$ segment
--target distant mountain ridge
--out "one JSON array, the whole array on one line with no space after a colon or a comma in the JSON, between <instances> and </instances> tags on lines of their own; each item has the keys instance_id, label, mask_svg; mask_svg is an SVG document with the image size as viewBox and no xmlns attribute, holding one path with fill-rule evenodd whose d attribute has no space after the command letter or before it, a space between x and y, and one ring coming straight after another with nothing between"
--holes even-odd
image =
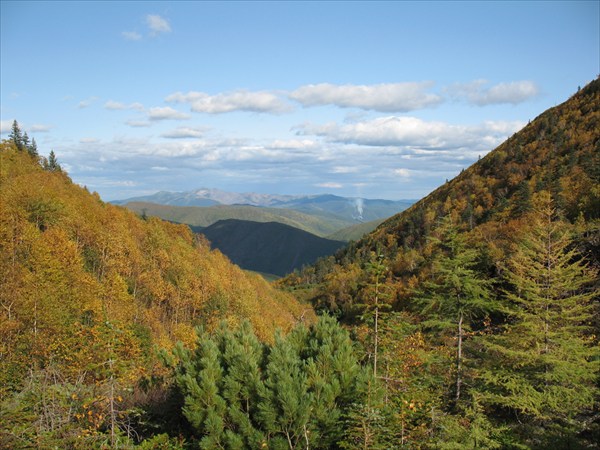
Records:
<instances>
[{"instance_id":1,"label":"distant mountain ridge","mask_svg":"<svg viewBox=\"0 0 600 450\"><path fill-rule=\"evenodd\" d=\"M315 215L333 217L354 223L390 217L414 204L414 200L398 200L368 199L357 197L343 197L330 194L312 195L284 195L252 193L239 193L229 192L217 189L201 188L200 189L182 192L175 192L161 191L151 195L112 201L111 203L121 205L143 202L174 206L190 206L205 207L221 205L246 205L260 207L291 209Z\"/></svg>"},{"instance_id":2,"label":"distant mountain ridge","mask_svg":"<svg viewBox=\"0 0 600 450\"><path fill-rule=\"evenodd\" d=\"M344 246L345 242L336 241L322 238L294 227L276 222L257 222L242 220L229 219L219 221L201 231L210 242L213 249L218 249L241 268L258 272L283 276L306 265L314 263L320 257L330 255Z\"/></svg>"},{"instance_id":3,"label":"distant mountain ridge","mask_svg":"<svg viewBox=\"0 0 600 450\"><path fill-rule=\"evenodd\" d=\"M355 223L350 221L334 217L325 217L317 215L313 215L292 209L282 208L256 207L248 205L216 205L207 207L177 206L143 202L132 202L123 206L142 216L155 216L172 222L183 223L195 228L200 227L205 228L221 220L232 219L260 222L277 222L295 227L306 231L321 237L325 237Z\"/></svg>"},{"instance_id":4,"label":"distant mountain ridge","mask_svg":"<svg viewBox=\"0 0 600 450\"><path fill-rule=\"evenodd\" d=\"M307 197L305 196L277 195L253 193L238 193L208 188L201 188L195 190L180 192L161 191L151 195L136 197L110 202L116 204L124 204L132 202L146 202L178 206L201 206L224 205L246 205L266 207L276 205Z\"/></svg>"}]
</instances>

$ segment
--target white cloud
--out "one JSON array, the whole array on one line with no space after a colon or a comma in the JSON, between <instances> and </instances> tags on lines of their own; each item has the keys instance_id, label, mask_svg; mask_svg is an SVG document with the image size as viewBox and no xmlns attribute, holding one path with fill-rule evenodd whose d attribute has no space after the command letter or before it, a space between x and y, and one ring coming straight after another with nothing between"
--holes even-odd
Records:
<instances>
[{"instance_id":1,"label":"white cloud","mask_svg":"<svg viewBox=\"0 0 600 450\"><path fill-rule=\"evenodd\" d=\"M387 146L406 147L423 151L462 149L485 149L490 150L509 135L520 129L525 124L520 122L486 122L477 126L454 125L443 122L429 122L413 117L390 116L377 118L352 124L344 124L330 123L322 125L305 124L297 127L298 134L305 135L315 135L323 137L328 141L341 143L383 147Z\"/></svg>"},{"instance_id":2,"label":"white cloud","mask_svg":"<svg viewBox=\"0 0 600 450\"><path fill-rule=\"evenodd\" d=\"M402 178L409 178L411 175L411 171L405 168L399 168L393 170L394 174Z\"/></svg>"},{"instance_id":3,"label":"white cloud","mask_svg":"<svg viewBox=\"0 0 600 450\"><path fill-rule=\"evenodd\" d=\"M355 173L359 172L360 168L353 166L334 166L330 169L331 173L342 174L346 174Z\"/></svg>"},{"instance_id":4,"label":"white cloud","mask_svg":"<svg viewBox=\"0 0 600 450\"><path fill-rule=\"evenodd\" d=\"M299 102L304 106L312 106L333 105L344 108L352 107L383 112L404 112L436 106L443 101L439 95L426 92L432 87L433 82L421 82L392 83L371 85L337 85L326 83L306 85L299 88L289 94L290 98Z\"/></svg>"},{"instance_id":5,"label":"white cloud","mask_svg":"<svg viewBox=\"0 0 600 450\"><path fill-rule=\"evenodd\" d=\"M190 103L192 111L214 114L224 113L236 111L243 111L267 113L280 113L290 111L292 108L290 104L282 100L279 96L272 92L264 91L257 91L253 92L244 90L239 90L234 92L211 95L201 92L192 91L187 93L177 92L168 96L165 100L168 102L183 103Z\"/></svg>"},{"instance_id":6,"label":"white cloud","mask_svg":"<svg viewBox=\"0 0 600 450\"><path fill-rule=\"evenodd\" d=\"M13 121L11 120L4 120L0 121L0 134L6 134L10 132L12 127Z\"/></svg>"},{"instance_id":7,"label":"white cloud","mask_svg":"<svg viewBox=\"0 0 600 450\"><path fill-rule=\"evenodd\" d=\"M190 118L189 114L184 113L176 110L170 107L154 107L149 109L148 113L148 117L150 121L167 120L185 120Z\"/></svg>"},{"instance_id":8,"label":"white cloud","mask_svg":"<svg viewBox=\"0 0 600 450\"><path fill-rule=\"evenodd\" d=\"M446 88L445 92L457 99L463 99L472 104L479 106L484 106L494 104L511 104L515 105L526 101L539 95L540 91L538 86L532 81L527 80L510 82L505 82L494 85L490 87L486 87L489 81L481 79L466 83L457 83Z\"/></svg>"},{"instance_id":9,"label":"white cloud","mask_svg":"<svg viewBox=\"0 0 600 450\"><path fill-rule=\"evenodd\" d=\"M143 120L128 120L124 123L130 127L141 128L146 127L150 127L151 123L147 121Z\"/></svg>"},{"instance_id":10,"label":"white cloud","mask_svg":"<svg viewBox=\"0 0 600 450\"><path fill-rule=\"evenodd\" d=\"M177 129L161 134L161 137L174 139L191 138L201 138L206 130L206 128L179 127Z\"/></svg>"},{"instance_id":11,"label":"white cloud","mask_svg":"<svg viewBox=\"0 0 600 450\"><path fill-rule=\"evenodd\" d=\"M126 40L137 41L141 40L142 39L142 35L134 31L123 31L121 34Z\"/></svg>"},{"instance_id":12,"label":"white cloud","mask_svg":"<svg viewBox=\"0 0 600 450\"><path fill-rule=\"evenodd\" d=\"M109 100L104 104L104 108L110 110L134 110L143 111L144 107L141 103L135 102L128 105L117 101Z\"/></svg>"},{"instance_id":13,"label":"white cloud","mask_svg":"<svg viewBox=\"0 0 600 450\"><path fill-rule=\"evenodd\" d=\"M162 33L166 33L171 32L171 28L169 22L165 19L159 15L154 15L150 14L146 16L146 23L150 30L152 36L156 36Z\"/></svg>"},{"instance_id":14,"label":"white cloud","mask_svg":"<svg viewBox=\"0 0 600 450\"><path fill-rule=\"evenodd\" d=\"M131 180L115 181L111 181L113 180L105 182L107 186L129 187L132 187L137 186L137 182Z\"/></svg>"},{"instance_id":15,"label":"white cloud","mask_svg":"<svg viewBox=\"0 0 600 450\"><path fill-rule=\"evenodd\" d=\"M271 143L268 147L272 149L285 149L294 150L313 149L318 144L313 140L306 139L302 140L276 140Z\"/></svg>"},{"instance_id":16,"label":"white cloud","mask_svg":"<svg viewBox=\"0 0 600 450\"><path fill-rule=\"evenodd\" d=\"M322 183L318 183L314 185L317 187L332 189L339 189L343 188L343 184L335 182L326 182Z\"/></svg>"},{"instance_id":17,"label":"white cloud","mask_svg":"<svg viewBox=\"0 0 600 450\"><path fill-rule=\"evenodd\" d=\"M95 102L98 98L94 96L83 100L78 103L77 108L82 109L89 107L89 106Z\"/></svg>"}]
</instances>

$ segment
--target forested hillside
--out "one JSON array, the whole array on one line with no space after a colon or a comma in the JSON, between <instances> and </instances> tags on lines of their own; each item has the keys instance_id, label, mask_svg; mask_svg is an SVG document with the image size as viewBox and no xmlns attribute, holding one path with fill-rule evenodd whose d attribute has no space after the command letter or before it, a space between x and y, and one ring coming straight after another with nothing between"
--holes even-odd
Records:
<instances>
[{"instance_id":1,"label":"forested hillside","mask_svg":"<svg viewBox=\"0 0 600 450\"><path fill-rule=\"evenodd\" d=\"M211 247L221 251L242 268L258 272L283 276L306 265L312 264L320 257L332 254L344 246L344 242L325 239L299 229L276 222L263 223L250 221L243 221L230 219L217 222L201 231L211 243Z\"/></svg>"},{"instance_id":2,"label":"forested hillside","mask_svg":"<svg viewBox=\"0 0 600 450\"><path fill-rule=\"evenodd\" d=\"M600 80L595 80L559 106L546 111L488 155L418 203L343 250L279 281L277 285L332 316L314 320L311 309L256 277L246 275L186 227L145 217L105 203L69 180L53 154L45 161L23 137L2 144L0 248L2 276L0 330L0 446L9 448L322 449L589 449L600 443L599 263L600 259Z\"/></svg>"},{"instance_id":3,"label":"forested hillside","mask_svg":"<svg viewBox=\"0 0 600 450\"><path fill-rule=\"evenodd\" d=\"M387 220L374 231L350 246L335 259L329 258L306 270L299 278L291 276L288 282L297 286L307 282L314 286L330 278L326 284L334 285L336 278L353 277L352 272L368 263L374 252L385 257L390 276L406 282L420 273L432 251L431 240L444 217L449 217L458 230L471 240L486 247L486 263L489 270L499 271L501 262L509 253L516 235L527 222L526 216L532 209L536 195L543 191L549 193L561 219L571 224L576 232L575 238L582 251L596 265L600 265L600 252L597 241L598 223L600 216L600 80L595 80L564 103L545 112L482 159L405 211ZM398 289L394 300L401 302L404 290ZM346 292L338 292L337 298L349 297ZM341 284L350 290L350 285L340 280Z\"/></svg>"},{"instance_id":4,"label":"forested hillside","mask_svg":"<svg viewBox=\"0 0 600 450\"><path fill-rule=\"evenodd\" d=\"M246 205L220 205L207 207L162 205L142 202L132 202L122 206L142 215L159 217L165 220L181 223L196 227L207 227L221 220L233 219L260 222L278 222L324 237L353 223L340 218L330 217L319 217L291 209L258 207Z\"/></svg>"},{"instance_id":5,"label":"forested hillside","mask_svg":"<svg viewBox=\"0 0 600 450\"><path fill-rule=\"evenodd\" d=\"M233 326L248 319L261 340L271 342L276 329L288 330L301 319L311 320L311 308L297 303L290 295L274 290L260 277L246 274L217 251L211 251L208 243L194 236L187 226L167 223L155 218L141 219L132 212L103 202L98 196L74 184L61 169L53 153L50 159L40 158L28 142L25 146L18 128L0 147L0 306L0 448L89 448L102 443L115 443L115 436L124 434L146 420L142 408L149 403L153 385L161 392L159 380L165 372L157 358L157 348L171 348L177 340L191 345L196 340L195 325L211 331L223 319Z\"/></svg>"},{"instance_id":6,"label":"forested hillside","mask_svg":"<svg viewBox=\"0 0 600 450\"><path fill-rule=\"evenodd\" d=\"M481 160L402 213L386 221L373 232L341 252L278 282L352 327L382 387L384 396L376 409L380 421L370 422L384 436L393 435L401 448L594 448L600 442L598 317L600 250L600 82L598 78L560 105L546 111Z\"/></svg>"}]
</instances>

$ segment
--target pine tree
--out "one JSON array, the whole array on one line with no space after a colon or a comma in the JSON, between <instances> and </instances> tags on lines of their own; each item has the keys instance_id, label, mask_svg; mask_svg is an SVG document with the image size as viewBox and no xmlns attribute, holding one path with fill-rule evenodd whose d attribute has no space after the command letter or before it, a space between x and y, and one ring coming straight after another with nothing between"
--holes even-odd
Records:
<instances>
[{"instance_id":1,"label":"pine tree","mask_svg":"<svg viewBox=\"0 0 600 450\"><path fill-rule=\"evenodd\" d=\"M18 123L16 120L14 120L8 137L9 141L13 142L15 146L16 146L18 150L22 150L24 149L23 140L23 135Z\"/></svg>"},{"instance_id":2,"label":"pine tree","mask_svg":"<svg viewBox=\"0 0 600 450\"><path fill-rule=\"evenodd\" d=\"M275 448L288 448L292 450L297 448L310 447L311 408L315 394L308 391L308 378L302 360L290 340L278 335L268 359L267 369L266 388L260 406L259 418L267 434L272 436L269 445Z\"/></svg>"},{"instance_id":3,"label":"pine tree","mask_svg":"<svg viewBox=\"0 0 600 450\"><path fill-rule=\"evenodd\" d=\"M476 250L468 247L464 237L453 223L451 217L447 216L443 220L439 229L441 237L432 239L433 244L438 247L439 251L432 264L432 280L425 282L417 300L422 307L422 313L426 316L425 326L439 329L442 333L453 332L456 338L454 389L453 395L455 406L460 400L464 374L464 342L468 333L471 329L472 320L494 309L495 304L491 297L489 282L481 277L475 269L477 262L478 255Z\"/></svg>"},{"instance_id":4,"label":"pine tree","mask_svg":"<svg viewBox=\"0 0 600 450\"><path fill-rule=\"evenodd\" d=\"M27 148L28 151L31 156L36 158L40 155L38 153L37 144L35 138L32 138L31 141L30 145Z\"/></svg>"},{"instance_id":5,"label":"pine tree","mask_svg":"<svg viewBox=\"0 0 600 450\"><path fill-rule=\"evenodd\" d=\"M221 363L224 371L222 396L227 403L227 421L226 440L230 448L260 448L266 440L264 433L257 428L255 420L258 410L259 395L265 389L261 376L261 367L264 348L255 335L249 322L245 320L235 332L230 331L223 323L216 338L221 355Z\"/></svg>"},{"instance_id":6,"label":"pine tree","mask_svg":"<svg viewBox=\"0 0 600 450\"><path fill-rule=\"evenodd\" d=\"M361 367L349 336L332 318L323 318L310 328L299 326L286 336L278 335L271 348L259 343L249 324L243 324L234 332L224 324L213 334L199 332L197 349L193 352L178 345L174 353L179 362L176 366L173 358L163 353L164 361L175 370L175 380L184 398L183 414L192 426L202 448L263 448L278 449L333 448L344 435L344 419L352 404L364 402L368 375Z\"/></svg>"},{"instance_id":7,"label":"pine tree","mask_svg":"<svg viewBox=\"0 0 600 450\"><path fill-rule=\"evenodd\" d=\"M508 321L503 332L489 337L486 341L490 365L482 374L482 397L487 404L514 412L522 423L539 423L550 421L564 430L580 414L589 413L598 394L597 385L599 351L590 329L594 314L592 300L595 294L589 287L598 277L574 251L569 233L564 224L556 220L556 214L549 193L541 192L529 221L531 226L508 263L505 277L513 288L506 293Z\"/></svg>"},{"instance_id":8,"label":"pine tree","mask_svg":"<svg viewBox=\"0 0 600 450\"><path fill-rule=\"evenodd\" d=\"M379 331L380 325L381 311L388 305L382 301L390 296L385 292L385 276L387 272L387 268L383 262L384 256L380 254L376 257L373 253L371 259L366 268L370 278L370 282L367 289L368 303L365 307L367 308L366 315L372 315L373 323L372 335L373 347L373 376L377 379L379 346Z\"/></svg>"},{"instance_id":9,"label":"pine tree","mask_svg":"<svg viewBox=\"0 0 600 450\"><path fill-rule=\"evenodd\" d=\"M27 132L23 132L22 135L21 142L22 150L28 150L30 145L30 140L28 135Z\"/></svg>"},{"instance_id":10,"label":"pine tree","mask_svg":"<svg viewBox=\"0 0 600 450\"><path fill-rule=\"evenodd\" d=\"M57 160L56 156L53 150L51 150L48 159L44 163L44 169L55 172L60 172L62 169L60 165Z\"/></svg>"},{"instance_id":11,"label":"pine tree","mask_svg":"<svg viewBox=\"0 0 600 450\"><path fill-rule=\"evenodd\" d=\"M225 417L227 405L221 394L222 390L223 371L219 359L219 350L215 342L204 331L199 331L198 338L198 346L194 353L186 349L179 343L174 352L180 361L175 377L177 383L183 394L185 403L182 412L201 439L201 448L223 448L225 435Z\"/></svg>"}]
</instances>

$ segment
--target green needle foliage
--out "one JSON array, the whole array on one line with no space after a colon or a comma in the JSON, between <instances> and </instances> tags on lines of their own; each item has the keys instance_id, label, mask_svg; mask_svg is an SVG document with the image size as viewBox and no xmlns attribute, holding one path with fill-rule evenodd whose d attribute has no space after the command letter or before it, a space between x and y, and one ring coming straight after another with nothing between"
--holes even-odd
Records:
<instances>
[{"instance_id":1,"label":"green needle foliage","mask_svg":"<svg viewBox=\"0 0 600 450\"><path fill-rule=\"evenodd\" d=\"M468 247L464 234L460 234L456 225L452 223L451 216L443 218L439 230L440 237L431 239L432 243L439 248L438 256L433 260L431 279L421 288L417 302L421 307L421 312L425 318L423 325L427 328L438 329L442 336L452 334L456 337L455 362L455 371L453 393L454 403L456 407L461 399L461 391L464 380L465 339L472 330L473 321L496 309L496 303L491 299L490 282L482 278L476 270L478 255L476 250Z\"/></svg>"},{"instance_id":2,"label":"green needle foliage","mask_svg":"<svg viewBox=\"0 0 600 450\"><path fill-rule=\"evenodd\" d=\"M191 425L202 449L223 448L227 449L262 448L277 449L336 448L338 442L343 440L348 422L345 415L352 405L365 401L369 377L367 370L361 367L349 336L332 318L322 318L310 329L299 325L287 336L277 335L273 346L260 343L247 322L234 332L224 324L212 334L200 330L196 350L192 351L178 345L173 356L164 355L165 361L174 369L176 383L184 398L183 414Z\"/></svg>"},{"instance_id":3,"label":"green needle foliage","mask_svg":"<svg viewBox=\"0 0 600 450\"><path fill-rule=\"evenodd\" d=\"M551 420L556 431L543 430L540 442L551 439L554 432L561 433L561 442L568 442L565 436L585 429L585 416L590 415L598 398L598 349L591 328L594 312L592 300L596 294L589 288L596 276L572 248L572 242L562 223L558 221L549 195L543 192L539 197L535 210L530 219L531 227L508 263L506 277L512 288L506 295L509 319L502 333L487 337L486 344L491 366L481 374L485 387L481 396L486 403L518 416L520 423L524 424L531 439L536 439L531 427L542 427Z\"/></svg>"}]
</instances>

